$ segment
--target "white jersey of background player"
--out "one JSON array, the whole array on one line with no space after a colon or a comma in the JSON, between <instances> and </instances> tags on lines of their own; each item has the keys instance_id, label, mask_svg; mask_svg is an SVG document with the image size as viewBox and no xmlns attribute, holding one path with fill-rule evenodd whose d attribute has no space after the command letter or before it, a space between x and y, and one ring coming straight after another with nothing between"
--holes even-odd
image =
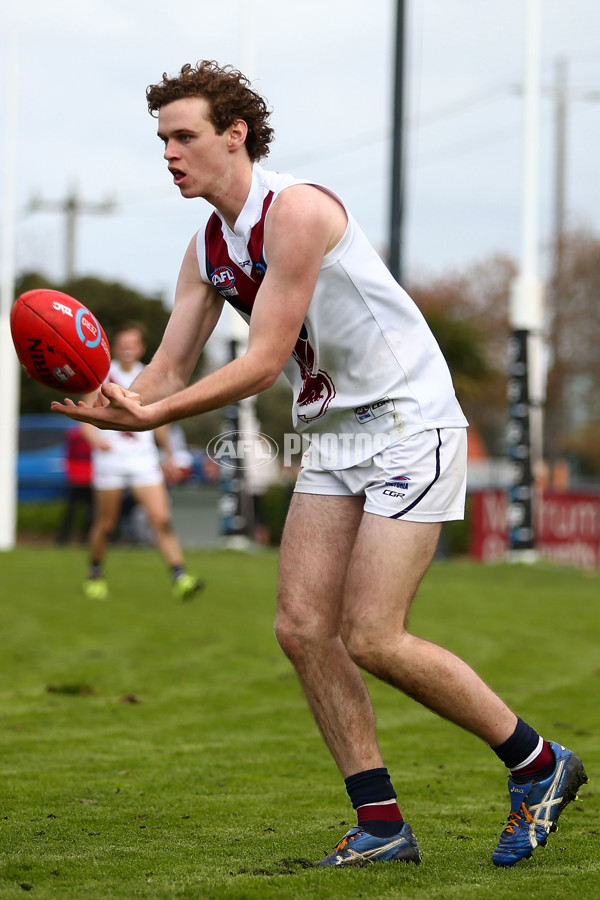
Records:
<instances>
[{"instance_id":1,"label":"white jersey of background player","mask_svg":"<svg viewBox=\"0 0 600 900\"><path fill-rule=\"evenodd\" d=\"M158 449L153 432L126 432L106 430L102 432L102 437L111 448L94 447L92 452L94 469L94 485L101 488L111 473L123 473L124 478L126 472L139 480L143 473L145 480L150 479L150 483L158 483L163 480ZM140 361L136 362L126 369L117 360L113 358L106 381L128 389L136 377L140 374L144 367ZM127 485L110 483L110 487L122 487Z\"/></svg>"}]
</instances>

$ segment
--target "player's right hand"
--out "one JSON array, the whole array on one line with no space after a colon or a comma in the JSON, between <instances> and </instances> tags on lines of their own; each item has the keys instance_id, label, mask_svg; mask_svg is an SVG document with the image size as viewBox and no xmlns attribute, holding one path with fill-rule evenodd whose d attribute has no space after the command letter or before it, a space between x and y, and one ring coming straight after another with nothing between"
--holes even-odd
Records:
<instances>
[{"instance_id":1,"label":"player's right hand","mask_svg":"<svg viewBox=\"0 0 600 900\"><path fill-rule=\"evenodd\" d=\"M114 397L114 393L120 393L122 397L136 402L141 405L141 395L133 391L126 389L121 386L111 382L110 384ZM101 389L92 405L96 407L107 407L111 402L102 389Z\"/></svg>"}]
</instances>

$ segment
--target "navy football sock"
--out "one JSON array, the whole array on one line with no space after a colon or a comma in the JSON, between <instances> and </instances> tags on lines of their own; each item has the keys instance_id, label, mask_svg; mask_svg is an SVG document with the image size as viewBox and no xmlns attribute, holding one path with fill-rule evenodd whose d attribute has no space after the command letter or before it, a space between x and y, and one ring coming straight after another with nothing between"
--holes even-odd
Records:
<instances>
[{"instance_id":1,"label":"navy football sock","mask_svg":"<svg viewBox=\"0 0 600 900\"><path fill-rule=\"evenodd\" d=\"M368 833L378 837L388 837L398 833L404 825L403 817L396 802L396 793L391 782L389 774L386 768L377 768L357 773L345 779L346 788L353 806L357 810L358 824Z\"/></svg>"},{"instance_id":2,"label":"navy football sock","mask_svg":"<svg viewBox=\"0 0 600 900\"><path fill-rule=\"evenodd\" d=\"M502 744L492 748L497 755L511 772L511 778L517 783L524 783L543 780L551 775L555 766L555 758L548 742L543 740L538 733L519 717L513 735Z\"/></svg>"}]
</instances>

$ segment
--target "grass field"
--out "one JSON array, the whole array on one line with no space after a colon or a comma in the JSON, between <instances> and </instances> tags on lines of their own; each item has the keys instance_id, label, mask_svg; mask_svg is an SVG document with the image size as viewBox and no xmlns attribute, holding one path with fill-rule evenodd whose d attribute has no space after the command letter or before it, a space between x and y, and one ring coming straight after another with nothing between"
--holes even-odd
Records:
<instances>
[{"instance_id":1,"label":"grass field","mask_svg":"<svg viewBox=\"0 0 600 900\"><path fill-rule=\"evenodd\" d=\"M441 720L389 688L369 679L378 719L380 741L404 814L414 827L423 856L420 868L383 863L361 870L320 870L309 864L334 846L354 817L341 780L317 733L290 667L272 634L276 553L241 554L230 551L187 554L192 568L207 578L208 590L191 604L173 601L162 563L153 551L114 549L109 558L110 600L93 606L80 595L85 553L76 548L25 547L0 555L0 744L0 896L103 900L143 898L408 898L446 900L473 898L600 898L600 811L593 777L600 767L600 580L574 570L547 565L482 567L460 561L436 562L418 593L411 628L463 655L538 731L579 751L593 780L562 816L560 831L531 859L510 870L496 870L489 857L509 812L504 769L483 743Z\"/></svg>"}]
</instances>

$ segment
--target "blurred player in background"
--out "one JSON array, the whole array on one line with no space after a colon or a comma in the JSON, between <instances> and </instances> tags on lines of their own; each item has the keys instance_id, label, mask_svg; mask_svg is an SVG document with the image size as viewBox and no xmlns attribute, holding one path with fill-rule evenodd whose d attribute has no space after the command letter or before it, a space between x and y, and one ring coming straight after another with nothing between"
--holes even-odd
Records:
<instances>
[{"instance_id":1,"label":"blurred player in background","mask_svg":"<svg viewBox=\"0 0 600 900\"><path fill-rule=\"evenodd\" d=\"M158 114L158 133L173 182L184 198L203 197L216 211L189 244L180 272L173 311L157 354L133 384L134 398L113 384L102 387L105 407L52 403L53 410L105 427L137 432L220 408L268 388L284 370L293 388L293 424L312 441L296 483L281 544L276 635L295 667L318 727L342 775L359 820L320 863L327 866L353 865L381 860L420 861L417 842L396 801L396 793L378 747L373 710L360 667L486 742L510 771L511 814L492 857L495 865L508 866L527 856L554 831L559 814L587 778L578 756L556 743L549 743L505 705L469 666L447 650L408 632L408 617L412 599L435 554L443 521L463 518L466 476L466 421L458 405L446 363L419 310L393 278L340 199L324 187L265 170L257 161L267 155L273 135L265 102L238 71L206 60L147 89L149 111ZM230 302L250 324L245 354L186 388L198 357L221 314L224 302ZM522 637L515 635L516 654L523 652Z\"/></svg>"},{"instance_id":2,"label":"blurred player in background","mask_svg":"<svg viewBox=\"0 0 600 900\"><path fill-rule=\"evenodd\" d=\"M64 513L57 536L57 543L62 544L67 543L76 520L78 511L82 512L79 530L79 540L84 543L88 537L93 517L92 465L90 444L83 435L88 425L79 425L68 430L66 441L65 473L67 480L67 495Z\"/></svg>"},{"instance_id":3,"label":"blurred player in background","mask_svg":"<svg viewBox=\"0 0 600 900\"><path fill-rule=\"evenodd\" d=\"M168 476L172 466L174 480L179 478L179 462L172 458L168 425L146 432L101 431L89 424L82 424L84 436L91 446L95 513L89 536L90 563L88 577L84 583L84 592L89 599L104 599L109 592L104 572L104 561L109 540L118 523L124 494L127 489L133 498L145 511L158 548L169 568L174 596L186 600L204 586L197 578L186 571L181 545L172 525L169 496L165 484L164 472ZM121 325L114 335L112 345L112 360L107 380L127 390L144 368L141 359L146 349L145 330L141 323L127 322ZM163 452L163 463L161 467L157 441Z\"/></svg>"}]
</instances>

